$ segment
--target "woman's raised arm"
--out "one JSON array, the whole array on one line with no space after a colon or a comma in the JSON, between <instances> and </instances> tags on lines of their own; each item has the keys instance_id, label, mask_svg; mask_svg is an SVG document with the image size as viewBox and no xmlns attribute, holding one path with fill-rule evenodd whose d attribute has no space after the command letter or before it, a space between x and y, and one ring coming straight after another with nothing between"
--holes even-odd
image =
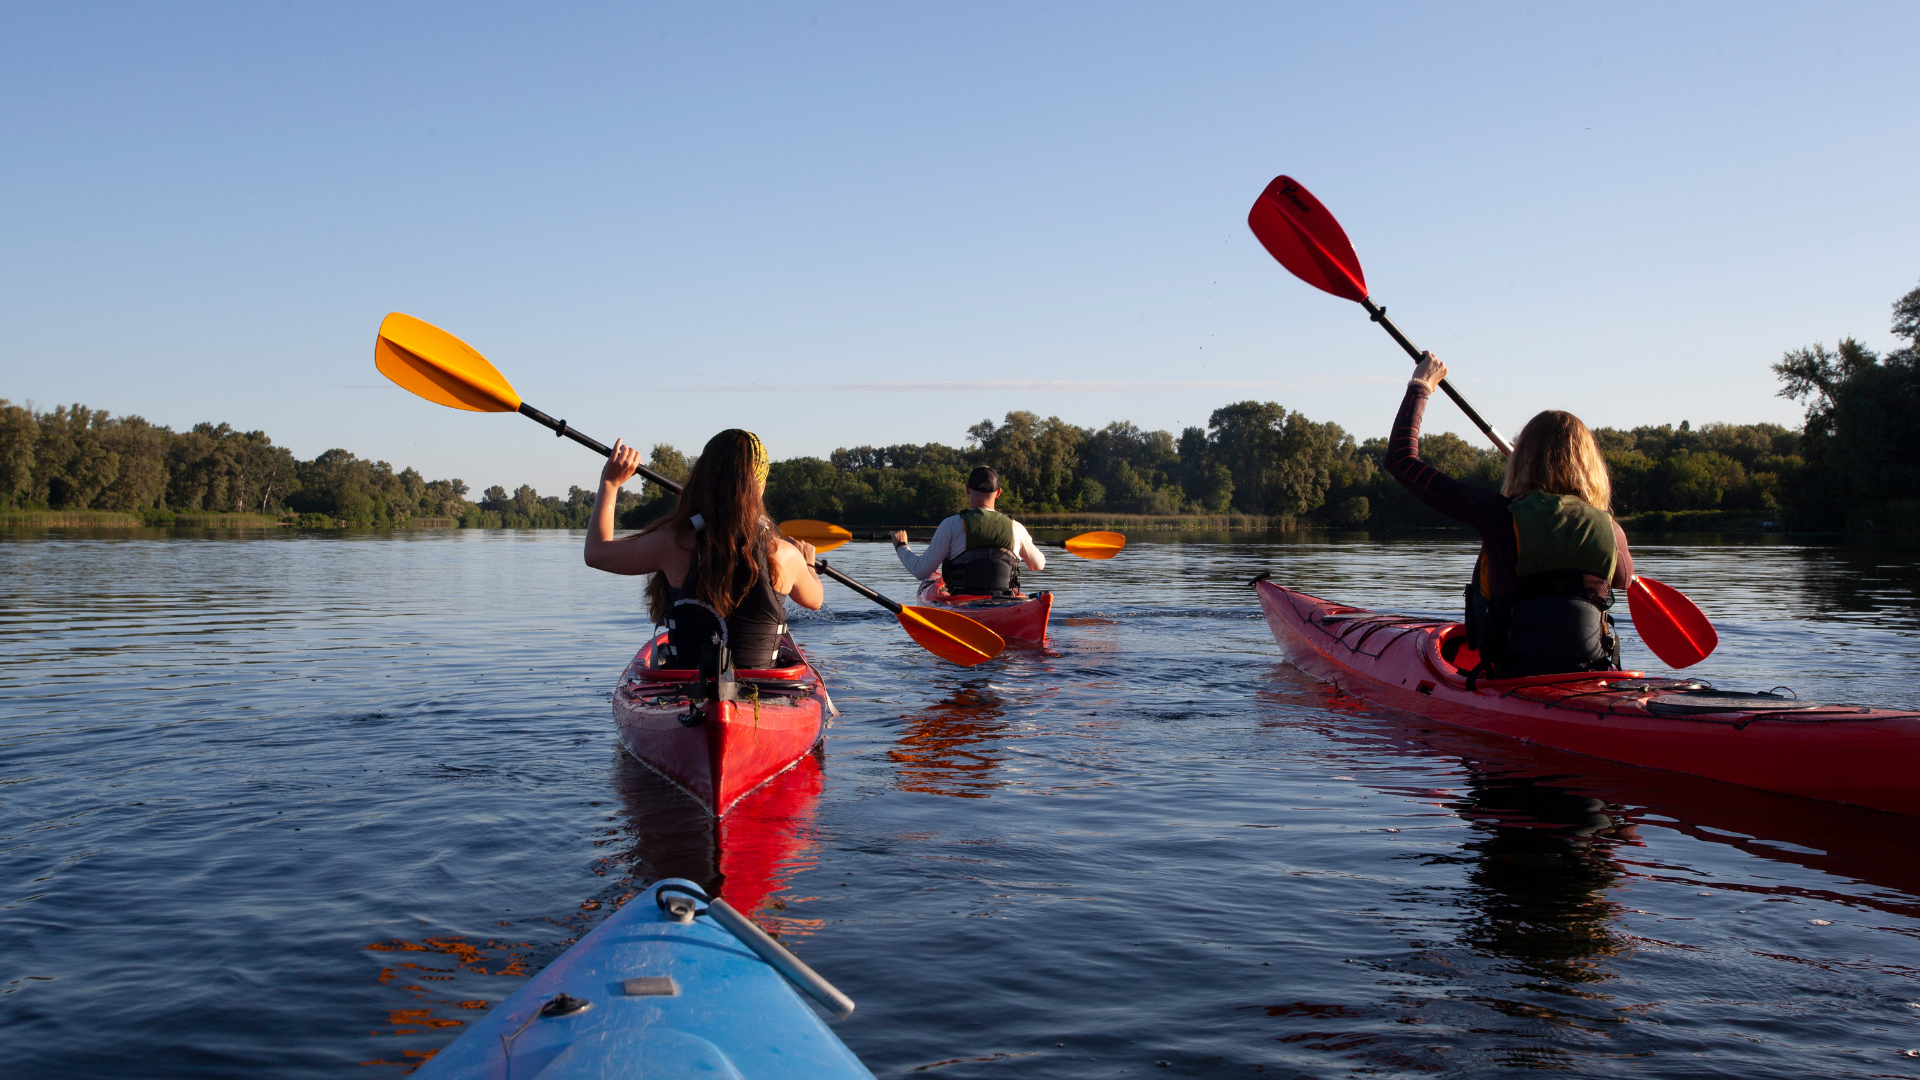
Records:
<instances>
[{"instance_id":1,"label":"woman's raised arm","mask_svg":"<svg viewBox=\"0 0 1920 1080\"><path fill-rule=\"evenodd\" d=\"M620 575L641 575L660 569L660 538L671 536L667 531L615 539L617 499L620 488L635 475L640 463L640 451L617 440L601 475L584 546L584 562L593 568Z\"/></svg>"}]
</instances>

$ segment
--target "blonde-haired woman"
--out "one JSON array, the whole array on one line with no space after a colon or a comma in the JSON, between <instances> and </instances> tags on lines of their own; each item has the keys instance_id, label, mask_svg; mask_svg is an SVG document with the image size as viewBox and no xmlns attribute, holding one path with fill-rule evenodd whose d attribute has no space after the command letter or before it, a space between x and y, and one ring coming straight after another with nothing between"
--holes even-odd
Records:
<instances>
[{"instance_id":1,"label":"blonde-haired woman","mask_svg":"<svg viewBox=\"0 0 1920 1080\"><path fill-rule=\"evenodd\" d=\"M1624 533L1610 515L1611 491L1606 465L1589 429L1575 416L1555 409L1540 413L1527 424L1516 441L1498 494L1454 479L1419 458L1420 425L1426 403L1448 368L1429 352L1415 370L1395 421L1384 467L1417 498L1438 511L1474 527L1483 544L1466 594L1467 645L1475 652L1448 657L1477 678L1501 678L1618 668L1618 645L1610 615L1614 588L1625 588L1632 577L1632 561Z\"/></svg>"}]
</instances>

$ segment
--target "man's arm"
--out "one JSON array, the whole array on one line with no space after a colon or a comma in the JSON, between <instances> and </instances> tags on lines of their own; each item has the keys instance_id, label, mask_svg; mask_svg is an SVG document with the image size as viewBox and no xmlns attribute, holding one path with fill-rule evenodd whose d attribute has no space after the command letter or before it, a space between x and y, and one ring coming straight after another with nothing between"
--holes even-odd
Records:
<instances>
[{"instance_id":1,"label":"man's arm","mask_svg":"<svg viewBox=\"0 0 1920 1080\"><path fill-rule=\"evenodd\" d=\"M1017 521L1012 524L1015 544L1014 552L1029 569L1036 571L1044 570L1046 563L1045 556L1039 549L1024 526Z\"/></svg>"},{"instance_id":2,"label":"man's arm","mask_svg":"<svg viewBox=\"0 0 1920 1080\"><path fill-rule=\"evenodd\" d=\"M955 554L955 539L959 539L959 549L964 550L964 524L955 516L943 520L925 551L916 556L907 545L896 546L896 554L903 566L918 579L925 580L948 558Z\"/></svg>"}]
</instances>

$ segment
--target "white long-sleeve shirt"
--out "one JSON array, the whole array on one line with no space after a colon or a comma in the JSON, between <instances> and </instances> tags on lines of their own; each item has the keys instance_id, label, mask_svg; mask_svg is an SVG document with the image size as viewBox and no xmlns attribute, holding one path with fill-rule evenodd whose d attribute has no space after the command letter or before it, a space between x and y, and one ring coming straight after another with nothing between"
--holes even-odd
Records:
<instances>
[{"instance_id":1,"label":"white long-sleeve shirt","mask_svg":"<svg viewBox=\"0 0 1920 1080\"><path fill-rule=\"evenodd\" d=\"M944 561L965 551L967 546L964 522L959 515L953 515L942 521L924 552L917 555L907 546L896 548L896 553L904 567L918 579L924 580L940 568ZM1015 553L1028 568L1036 571L1044 569L1046 560L1026 529L1018 521L1011 521Z\"/></svg>"}]
</instances>

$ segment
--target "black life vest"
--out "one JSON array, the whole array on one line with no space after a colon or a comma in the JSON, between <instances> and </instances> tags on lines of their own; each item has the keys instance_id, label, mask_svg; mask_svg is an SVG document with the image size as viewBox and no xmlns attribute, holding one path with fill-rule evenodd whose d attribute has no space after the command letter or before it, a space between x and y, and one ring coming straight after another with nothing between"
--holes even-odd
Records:
<instances>
[{"instance_id":1,"label":"black life vest","mask_svg":"<svg viewBox=\"0 0 1920 1080\"><path fill-rule=\"evenodd\" d=\"M1618 643L1609 609L1614 601L1610 585L1618 555L1612 516L1577 498L1536 490L1509 503L1517 544L1516 587L1513 596L1495 599L1489 595L1484 565L1478 567L1466 591L1466 622L1468 641L1482 657L1472 676L1501 678L1618 668Z\"/></svg>"},{"instance_id":2,"label":"black life vest","mask_svg":"<svg viewBox=\"0 0 1920 1080\"><path fill-rule=\"evenodd\" d=\"M941 572L947 593L957 595L1007 595L1019 590L1018 572L1022 564L1015 552L1013 519L997 511L975 508L962 512L959 516L965 529L966 549L942 562Z\"/></svg>"},{"instance_id":3,"label":"black life vest","mask_svg":"<svg viewBox=\"0 0 1920 1080\"><path fill-rule=\"evenodd\" d=\"M697 598L700 568L697 543L681 587L667 586L671 604L666 624L667 642L661 651L660 666L672 668L705 668L715 666L712 656L719 652L721 659L717 666L724 669L727 656L740 668L761 669L771 668L782 636L786 633L785 597L774 590L764 543L756 544L757 580L723 620L714 608Z\"/></svg>"}]
</instances>

